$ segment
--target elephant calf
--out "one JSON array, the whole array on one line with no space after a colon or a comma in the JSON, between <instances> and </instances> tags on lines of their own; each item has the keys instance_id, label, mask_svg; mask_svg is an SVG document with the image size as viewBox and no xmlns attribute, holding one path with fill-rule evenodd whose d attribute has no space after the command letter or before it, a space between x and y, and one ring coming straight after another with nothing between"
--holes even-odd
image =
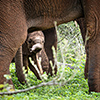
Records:
<instances>
[{"instance_id":1,"label":"elephant calf","mask_svg":"<svg viewBox=\"0 0 100 100\"><path fill-rule=\"evenodd\" d=\"M46 53L44 47L44 33L43 35L42 31L34 31L36 32L29 33L25 42L22 46L22 48L23 62L20 58L20 61L17 55L20 54L22 54L17 52L15 59L16 67L17 76L20 82L23 84L23 82L26 82L24 77L24 73L22 77L21 73L22 75L22 69L21 71L22 66L25 66L25 68L27 71L28 73L28 66L32 72L36 75L37 79L40 79L40 77L37 71L32 63L33 60L35 65L36 64L39 71L40 71L40 75L41 73L42 75L45 70L48 74L49 65L49 61ZM39 62L39 61L39 57L41 57L41 66ZM21 63L21 65L20 67L18 63ZM31 62L30 60L29 58L31 58Z\"/></svg>"}]
</instances>

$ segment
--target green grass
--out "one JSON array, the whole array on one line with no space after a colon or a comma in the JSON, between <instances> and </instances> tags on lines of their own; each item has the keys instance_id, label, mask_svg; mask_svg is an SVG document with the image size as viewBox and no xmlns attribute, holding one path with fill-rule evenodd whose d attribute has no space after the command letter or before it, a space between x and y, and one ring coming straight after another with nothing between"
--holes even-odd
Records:
<instances>
[{"instance_id":1,"label":"green grass","mask_svg":"<svg viewBox=\"0 0 100 100\"><path fill-rule=\"evenodd\" d=\"M75 71L77 71L77 72L74 78L73 78L67 83L63 86L58 86L60 85L54 86L44 86L33 90L27 91L29 92L15 94L10 96L4 95L5 96L0 96L0 100L99 100L100 98L100 93L95 93L89 94L88 91L88 87L87 80L84 79L84 66L80 66L80 69L76 70L77 69L73 70L69 68L66 68L65 74L63 75L68 76L68 74ZM36 85L42 82L38 80L37 80L35 76L30 71L28 78L30 78L30 85L30 86L32 85ZM18 88L18 84L20 84L17 80L16 76L14 76L13 75L15 75L14 70L13 72L11 68L12 77L14 84L17 89L19 89L28 88L25 86L19 86ZM68 78L67 76L66 81ZM33 76L33 79L31 79L32 78ZM70 72L68 73L66 72ZM16 82L15 80L16 78Z\"/></svg>"}]
</instances>

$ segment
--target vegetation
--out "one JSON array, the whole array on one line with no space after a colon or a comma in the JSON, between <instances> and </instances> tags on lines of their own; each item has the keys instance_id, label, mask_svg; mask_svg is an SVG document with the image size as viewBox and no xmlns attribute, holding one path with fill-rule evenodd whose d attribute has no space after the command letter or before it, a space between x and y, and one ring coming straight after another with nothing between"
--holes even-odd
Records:
<instances>
[{"instance_id":1,"label":"vegetation","mask_svg":"<svg viewBox=\"0 0 100 100\"><path fill-rule=\"evenodd\" d=\"M87 80L84 79L84 74L85 56L85 52L83 43L79 27L72 21L71 23L59 25L57 30L59 34L58 35L58 51L57 55L58 67L58 71L57 76L52 77L48 78L47 78L45 73L44 76L45 78L41 81L36 79L36 78L32 72L30 70L27 76L25 73L26 77L28 84L29 85L22 85L18 82L18 78L16 76L15 64L14 63L10 65L10 70L12 79L16 90L19 89L24 89L34 85L35 86L41 83L42 82L48 82L54 80L55 80L60 84L55 86L54 85L50 86L46 86L40 87L36 89L31 90L27 92L15 94L13 95L8 95L0 96L0 100L99 100L100 98L100 93L97 93L93 92L90 94L89 95L88 88L88 84ZM2 91L1 92L9 90L10 89L4 88L6 89ZM9 79L9 76L5 76L5 77ZM5 84L5 88L9 85ZM1 88L3 86L1 85L0 85Z\"/></svg>"}]
</instances>

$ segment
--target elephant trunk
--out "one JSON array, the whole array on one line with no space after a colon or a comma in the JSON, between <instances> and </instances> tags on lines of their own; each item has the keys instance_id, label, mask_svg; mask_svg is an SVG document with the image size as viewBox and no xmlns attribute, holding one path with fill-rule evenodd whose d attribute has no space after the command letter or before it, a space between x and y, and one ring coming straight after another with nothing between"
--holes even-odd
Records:
<instances>
[{"instance_id":1,"label":"elephant trunk","mask_svg":"<svg viewBox=\"0 0 100 100\"><path fill-rule=\"evenodd\" d=\"M33 48L30 48L30 52L32 52L36 53L40 51L41 51L42 47L43 46L39 43L36 44L31 47Z\"/></svg>"}]
</instances>

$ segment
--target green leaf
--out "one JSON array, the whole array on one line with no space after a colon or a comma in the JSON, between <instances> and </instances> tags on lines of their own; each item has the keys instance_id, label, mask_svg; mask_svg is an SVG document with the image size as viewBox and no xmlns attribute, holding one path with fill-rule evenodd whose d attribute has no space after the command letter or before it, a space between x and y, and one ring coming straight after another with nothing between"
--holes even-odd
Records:
<instances>
[{"instance_id":1,"label":"green leaf","mask_svg":"<svg viewBox=\"0 0 100 100\"><path fill-rule=\"evenodd\" d=\"M7 80L11 79L11 75L7 74L4 75L4 76Z\"/></svg>"},{"instance_id":2,"label":"green leaf","mask_svg":"<svg viewBox=\"0 0 100 100\"><path fill-rule=\"evenodd\" d=\"M4 86L4 84L0 84L0 88L3 88Z\"/></svg>"}]
</instances>

